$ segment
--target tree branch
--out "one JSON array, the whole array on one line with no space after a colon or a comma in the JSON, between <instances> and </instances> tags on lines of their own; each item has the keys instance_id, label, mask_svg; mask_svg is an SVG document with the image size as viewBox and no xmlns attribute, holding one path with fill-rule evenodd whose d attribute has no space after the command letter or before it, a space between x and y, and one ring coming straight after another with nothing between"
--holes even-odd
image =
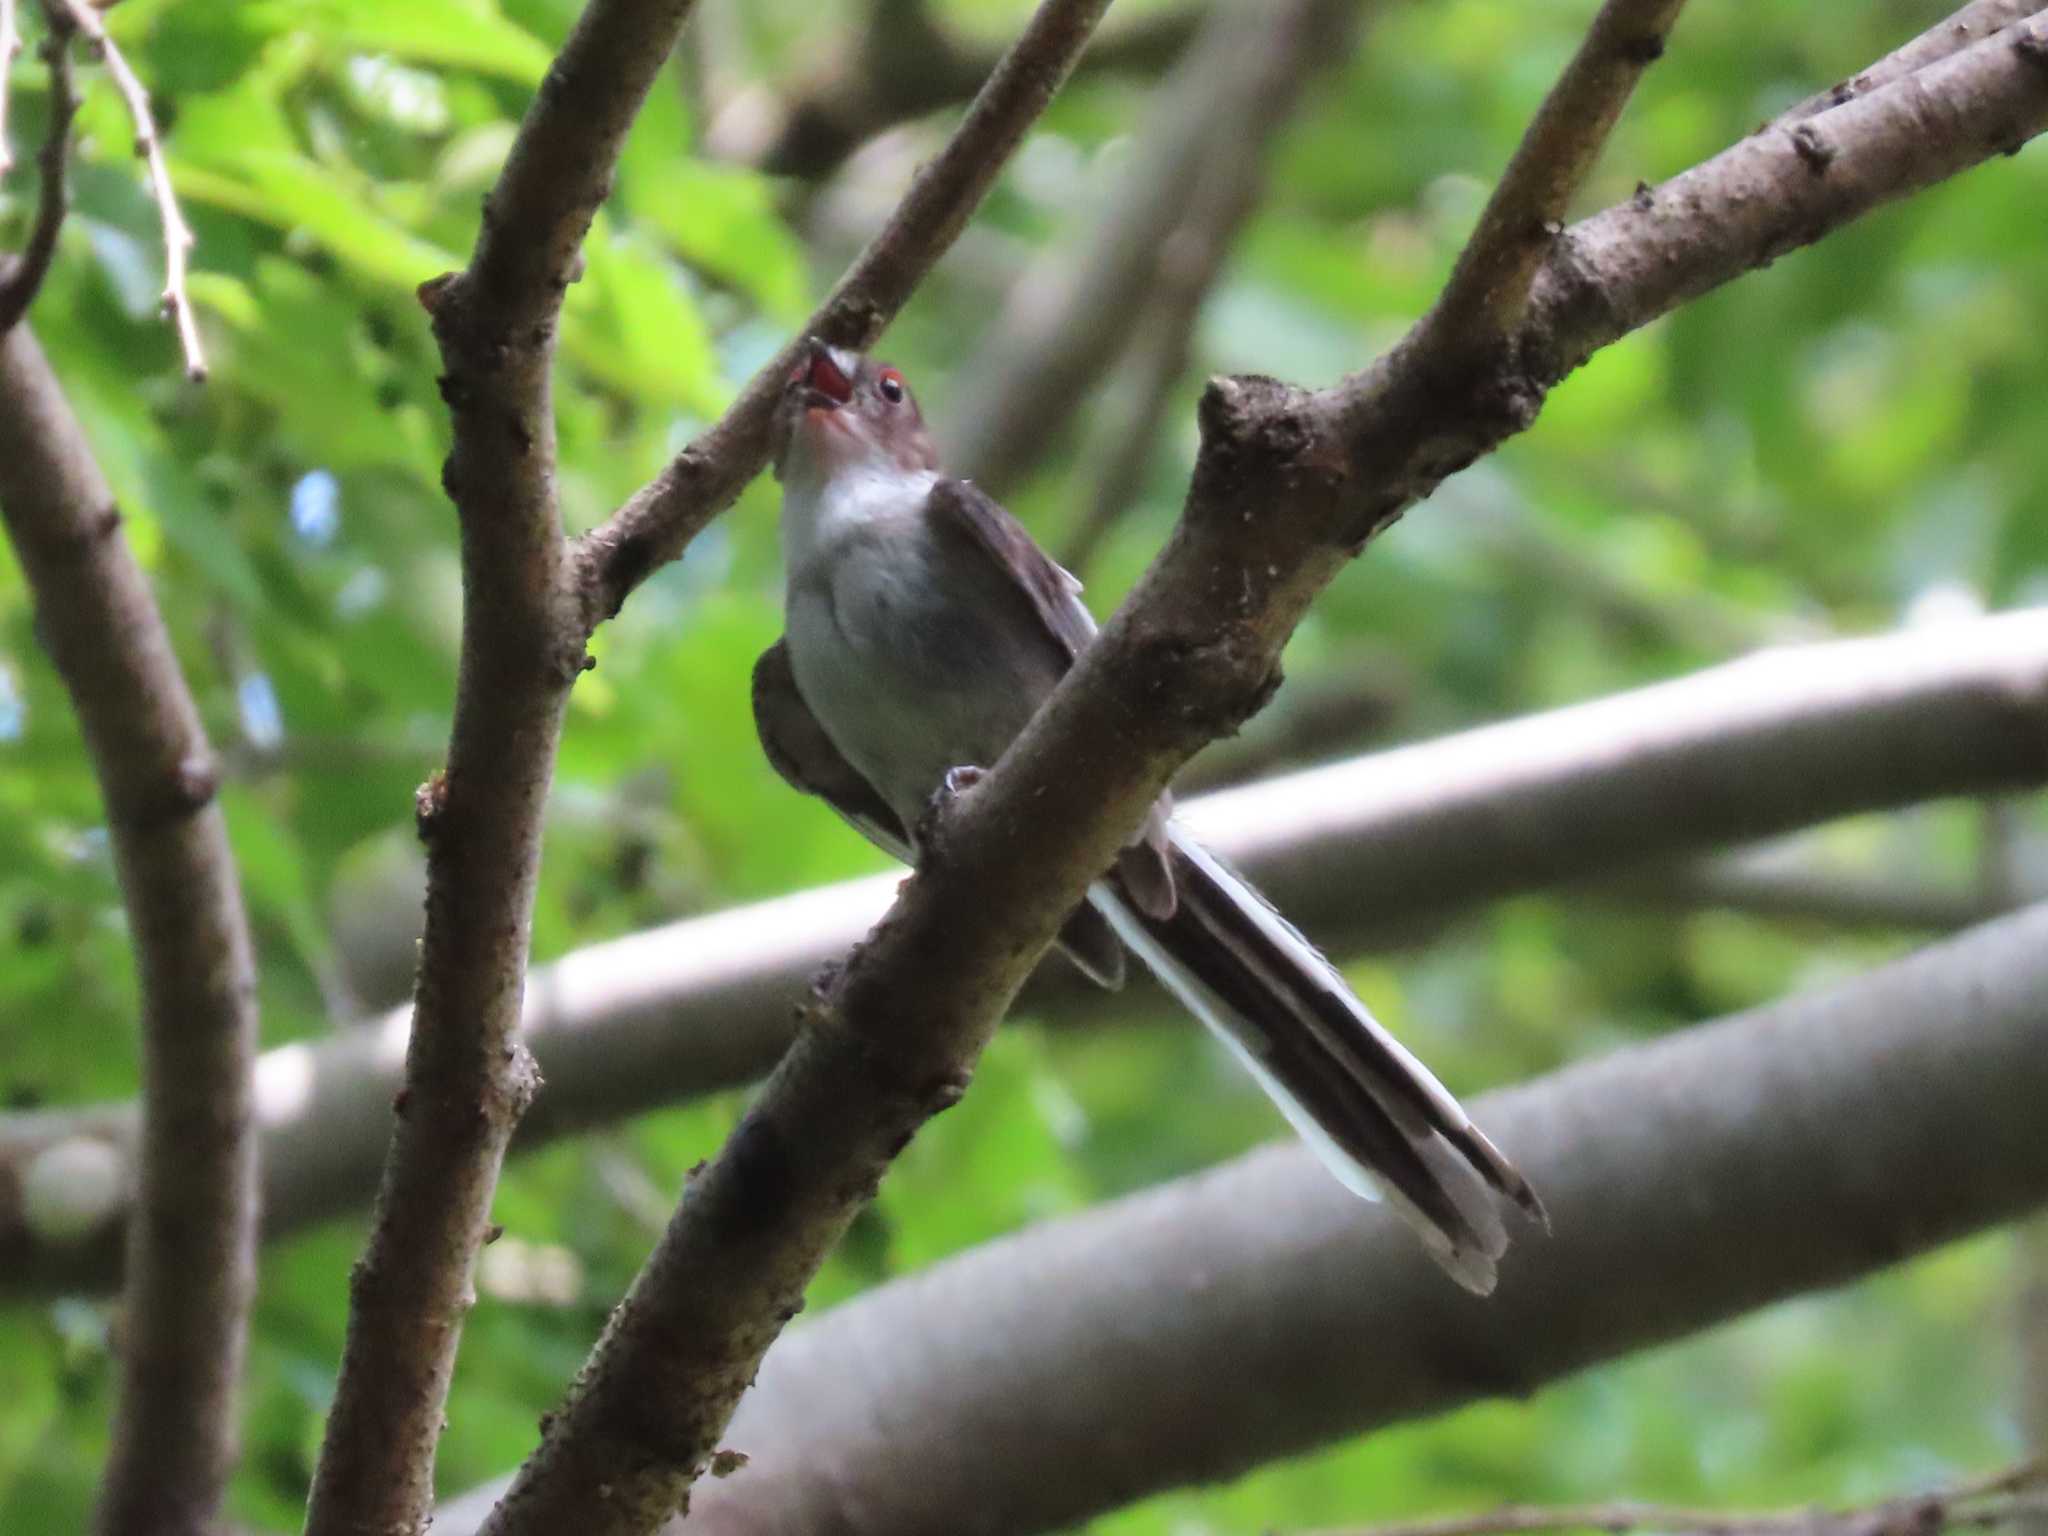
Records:
<instances>
[{"instance_id":1,"label":"tree branch","mask_svg":"<svg viewBox=\"0 0 2048 1536\"><path fill-rule=\"evenodd\" d=\"M251 1076L256 1043L256 999L250 941L216 792L216 763L148 586L119 532L120 514L81 427L27 327L19 324L0 341L0 508L36 604L37 627L71 694L103 796L141 986L142 1106L137 1195L128 1234L125 1335L120 1396L97 1522L102 1533L199 1533L211 1527L235 1453L237 1392L253 1281L256 1205Z\"/></svg>"},{"instance_id":2,"label":"tree branch","mask_svg":"<svg viewBox=\"0 0 2048 1536\"><path fill-rule=\"evenodd\" d=\"M1191 802L1181 812L1201 839L1240 866L1332 954L1404 942L1491 898L1645 868L1629 899L1733 902L1768 912L1814 912L1812 874L1759 854L1672 870L1687 855L1853 813L2043 783L2048 766L2048 612L2034 610L1928 631L1784 648L1653 687L1315 769ZM521 1029L548 1083L519 1132L525 1146L758 1078L790 1044L793 1010L819 967L845 953L886 909L899 877L885 874L696 918L582 949L533 975ZM408 1009L368 1026L266 1053L256 1068L266 1236L277 1236L362 1204L372 1192L406 1047ZM111 1106L0 1117L0 1273L14 1289L103 1288L116 1274L109 1233L124 1200L131 1111ZM1156 1006L1147 993L1103 994L1053 963L1040 972L1026 1005L1067 1023L1127 1017ZM1979 907L1890 889L1881 911L1856 906L1848 919L1940 928L1978 919ZM38 1223L7 1189L42 1190Z\"/></svg>"},{"instance_id":3,"label":"tree branch","mask_svg":"<svg viewBox=\"0 0 2048 1536\"><path fill-rule=\"evenodd\" d=\"M1525 1536L1534 1533L1589 1529L1617 1534L1646 1530L1690 1536L1905 1536L1905 1532L1938 1536L1949 1529L1998 1529L2048 1512L2042 1491L2048 1483L2048 1465L2036 1460L1960 1484L1838 1509L1807 1507L1784 1511L1748 1512L1682 1508L1630 1502L1575 1506L1510 1506L1470 1516L1388 1523L1321 1532L1317 1536Z\"/></svg>"},{"instance_id":4,"label":"tree branch","mask_svg":"<svg viewBox=\"0 0 2048 1536\"><path fill-rule=\"evenodd\" d=\"M1804 100L1774 119L1773 126L1786 128L1885 86L1941 61L1997 31L2044 10L2044 0L1974 0L1858 74Z\"/></svg>"},{"instance_id":5,"label":"tree branch","mask_svg":"<svg viewBox=\"0 0 2048 1536\"><path fill-rule=\"evenodd\" d=\"M704 1484L674 1536L832 1530L842 1536L1009 1536L1065 1528L1161 1489L1228 1478L1274 1458L1486 1397L1524 1394L1589 1365L1699 1330L1786 1296L1842 1283L2048 1200L2048 1141L2039 1136L2039 1106L2048 1090L2048 910L2035 908L1830 988L1612 1054L1477 1102L1476 1114L1545 1193L1555 1234L1515 1249L1485 1304L1445 1287L1384 1207L1360 1207L1297 1144L1276 1145L1202 1174L1017 1233L868 1292L785 1338L769 1356L727 1439L751 1461L732 1477ZM485 1494L441 1510L436 1536L469 1536Z\"/></svg>"},{"instance_id":6,"label":"tree branch","mask_svg":"<svg viewBox=\"0 0 2048 1536\"><path fill-rule=\"evenodd\" d=\"M1103 216L1076 244L1056 247L1031 265L1013 287L1000 319L977 344L977 366L961 375L961 396L949 413L945 435L952 470L999 493L1018 482L1048 449L1099 376L1123 352L1155 287L1169 239L1190 217L1190 192L1231 202L1230 180L1254 184L1263 163L1263 141L1279 129L1312 69L1342 55L1343 37L1362 8L1358 0L1308 0L1280 8L1222 0L1155 99ZM1212 167L1227 179L1210 188ZM1245 154L1247 136L1260 140Z\"/></svg>"},{"instance_id":7,"label":"tree branch","mask_svg":"<svg viewBox=\"0 0 2048 1536\"><path fill-rule=\"evenodd\" d=\"M624 136L680 32L689 0L591 0L540 85L489 198L469 267L421 286L440 351L454 440L442 477L459 516L465 600L457 692L447 766L420 789L415 810L428 853L427 908L411 1039L370 1240L352 1275L348 1337L308 1510L307 1536L417 1532L425 1527L445 1398L503 1151L539 1080L518 1031L544 808L569 688L584 665L582 605L555 501L555 431L550 382L557 315L585 233L606 195Z\"/></svg>"},{"instance_id":8,"label":"tree branch","mask_svg":"<svg viewBox=\"0 0 2048 1536\"><path fill-rule=\"evenodd\" d=\"M1572 60L1543 102L1464 247L1431 318L1435 343L1455 349L1504 336L1518 324L1528 304L1531 285L1579 188L1584 184L1643 71L1661 55L1684 0L1606 0Z\"/></svg>"},{"instance_id":9,"label":"tree branch","mask_svg":"<svg viewBox=\"0 0 2048 1536\"><path fill-rule=\"evenodd\" d=\"M1643 905L1684 911L1713 908L1833 929L1935 934L1955 932L2048 896L2048 890L2002 896L1942 883L1903 881L1894 874L1879 876L1834 867L1795 848L1772 846L1625 877L1586 892L1596 899L1640 910Z\"/></svg>"},{"instance_id":10,"label":"tree branch","mask_svg":"<svg viewBox=\"0 0 2048 1536\"><path fill-rule=\"evenodd\" d=\"M1805 137L1767 128L1689 172L1575 226L1560 240L1540 273L1529 319L1516 341L1524 359L1537 365L1536 377L1553 382L1599 348L1726 281L1763 266L1896 199L2017 148L2048 126L2048 23L2036 16L1834 109L1808 125ZM1379 414L1364 388L1353 399L1351 419L1363 423Z\"/></svg>"},{"instance_id":11,"label":"tree branch","mask_svg":"<svg viewBox=\"0 0 2048 1536\"><path fill-rule=\"evenodd\" d=\"M829 176L863 143L891 126L969 100L994 69L998 56L993 46L952 36L921 6L906 7L878 2L864 32L820 71L783 99L766 86L745 93L720 111L707 130L708 149L721 157L748 161L769 172L817 182ZM1100 31L1075 66L1075 76L1152 75L1167 68L1196 34L1207 11L1202 4L1148 12Z\"/></svg>"},{"instance_id":12,"label":"tree branch","mask_svg":"<svg viewBox=\"0 0 2048 1536\"><path fill-rule=\"evenodd\" d=\"M206 377L206 365L196 320L187 291L188 261L196 239L177 202L146 89L107 32L91 0L55 0L105 68L122 99L135 131L135 153L146 162L149 185L157 206L165 251L165 285L162 297L163 313L175 326L189 379L199 381Z\"/></svg>"},{"instance_id":13,"label":"tree branch","mask_svg":"<svg viewBox=\"0 0 2048 1536\"><path fill-rule=\"evenodd\" d=\"M678 556L699 530L733 502L766 461L775 405L805 338L815 336L835 344L864 349L880 335L960 231L1016 147L1072 67L1110 0L1045 0L985 83L947 147L917 174L897 211L835 287L801 332L756 374L722 418L578 546L590 626L616 612L628 594L655 569Z\"/></svg>"},{"instance_id":14,"label":"tree branch","mask_svg":"<svg viewBox=\"0 0 2048 1536\"><path fill-rule=\"evenodd\" d=\"M40 50L48 69L50 98L45 139L38 154L39 185L37 211L27 242L19 256L0 264L0 337L18 323L32 304L54 259L58 238L68 205L67 174L70 129L77 109L70 55L71 30L65 13L52 6L49 11L49 31ZM4 86L6 49L0 46L0 86ZM0 128L5 128L4 102L0 102Z\"/></svg>"}]
</instances>

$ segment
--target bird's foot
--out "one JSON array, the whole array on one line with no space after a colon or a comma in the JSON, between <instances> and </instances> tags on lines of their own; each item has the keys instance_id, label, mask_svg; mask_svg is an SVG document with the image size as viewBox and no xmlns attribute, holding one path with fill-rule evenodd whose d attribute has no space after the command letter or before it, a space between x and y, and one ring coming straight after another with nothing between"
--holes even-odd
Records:
<instances>
[{"instance_id":1,"label":"bird's foot","mask_svg":"<svg viewBox=\"0 0 2048 1536\"><path fill-rule=\"evenodd\" d=\"M962 764L949 769L942 781L941 792L948 797L956 797L971 789L986 777L986 771L978 766Z\"/></svg>"},{"instance_id":2,"label":"bird's foot","mask_svg":"<svg viewBox=\"0 0 2048 1536\"><path fill-rule=\"evenodd\" d=\"M987 775L985 770L975 765L958 765L948 770L928 801L914 831L914 841L920 854L919 865L923 865L934 849L941 846L946 822L954 812L956 801L975 787Z\"/></svg>"}]
</instances>

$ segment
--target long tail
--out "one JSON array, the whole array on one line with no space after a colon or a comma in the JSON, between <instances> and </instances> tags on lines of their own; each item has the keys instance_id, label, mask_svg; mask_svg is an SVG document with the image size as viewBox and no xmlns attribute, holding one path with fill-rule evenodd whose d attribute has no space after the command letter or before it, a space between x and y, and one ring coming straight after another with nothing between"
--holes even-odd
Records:
<instances>
[{"instance_id":1,"label":"long tail","mask_svg":"<svg viewBox=\"0 0 2048 1536\"><path fill-rule=\"evenodd\" d=\"M1168 827L1178 907L1166 920L1147 918L1121 893L1114 878L1096 884L1090 899L1153 972L1234 1051L1288 1119L1340 1181L1369 1200L1384 1194L1419 1233L1428 1251L1458 1282L1478 1294L1490 1294L1508 1239L1499 1208L1503 1197L1548 1228L1543 1205L1523 1177L1476 1127L1431 1073L1380 1026L1328 962L1250 886L1176 826Z\"/></svg>"}]
</instances>

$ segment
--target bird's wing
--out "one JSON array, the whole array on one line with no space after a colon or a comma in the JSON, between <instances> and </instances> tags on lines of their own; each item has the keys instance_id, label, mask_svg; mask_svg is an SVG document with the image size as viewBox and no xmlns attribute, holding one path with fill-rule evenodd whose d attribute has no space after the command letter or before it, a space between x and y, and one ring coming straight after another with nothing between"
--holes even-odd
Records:
<instances>
[{"instance_id":1,"label":"bird's wing","mask_svg":"<svg viewBox=\"0 0 2048 1536\"><path fill-rule=\"evenodd\" d=\"M926 508L934 529L963 535L1009 576L1041 622L1046 636L1071 665L1095 636L1095 623L1080 599L1081 582L1038 547L1027 530L1001 504L970 481L947 478L934 484Z\"/></svg>"},{"instance_id":2,"label":"bird's wing","mask_svg":"<svg viewBox=\"0 0 2048 1536\"><path fill-rule=\"evenodd\" d=\"M1038 547L1022 524L985 491L966 480L942 478L935 484L927 502L927 515L934 530L960 535L1005 573L1033 610L1046 638L1063 656L1062 670L1074 663L1096 635L1094 620L1080 600L1081 582ZM1116 870L1134 903L1146 916L1162 920L1172 916L1176 900L1165 825L1172 809L1169 795L1161 794L1135 840L1120 856Z\"/></svg>"},{"instance_id":3,"label":"bird's wing","mask_svg":"<svg viewBox=\"0 0 2048 1536\"><path fill-rule=\"evenodd\" d=\"M796 790L822 799L863 836L905 864L915 863L911 842L897 816L857 769L847 762L811 710L796 685L785 642L780 639L760 655L753 672L752 700L757 732L769 763ZM1069 917L1056 943L1091 980L1113 989L1121 985L1124 974L1124 948L1106 920L1093 907L1083 904Z\"/></svg>"},{"instance_id":4,"label":"bird's wing","mask_svg":"<svg viewBox=\"0 0 2048 1536\"><path fill-rule=\"evenodd\" d=\"M757 733L770 764L795 789L822 799L867 839L905 863L914 863L910 840L898 817L860 772L843 757L798 690L784 640L778 640L760 655L753 672L752 701Z\"/></svg>"}]
</instances>

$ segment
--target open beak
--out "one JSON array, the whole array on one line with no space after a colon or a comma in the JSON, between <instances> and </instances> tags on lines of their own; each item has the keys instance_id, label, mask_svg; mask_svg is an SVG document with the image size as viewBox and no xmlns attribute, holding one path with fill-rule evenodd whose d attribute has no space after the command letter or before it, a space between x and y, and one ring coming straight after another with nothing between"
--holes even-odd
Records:
<instances>
[{"instance_id":1,"label":"open beak","mask_svg":"<svg viewBox=\"0 0 2048 1536\"><path fill-rule=\"evenodd\" d=\"M800 385L805 406L813 409L835 410L851 401L854 391L852 372L837 351L814 339L810 344L808 353L795 372L792 382Z\"/></svg>"}]
</instances>

